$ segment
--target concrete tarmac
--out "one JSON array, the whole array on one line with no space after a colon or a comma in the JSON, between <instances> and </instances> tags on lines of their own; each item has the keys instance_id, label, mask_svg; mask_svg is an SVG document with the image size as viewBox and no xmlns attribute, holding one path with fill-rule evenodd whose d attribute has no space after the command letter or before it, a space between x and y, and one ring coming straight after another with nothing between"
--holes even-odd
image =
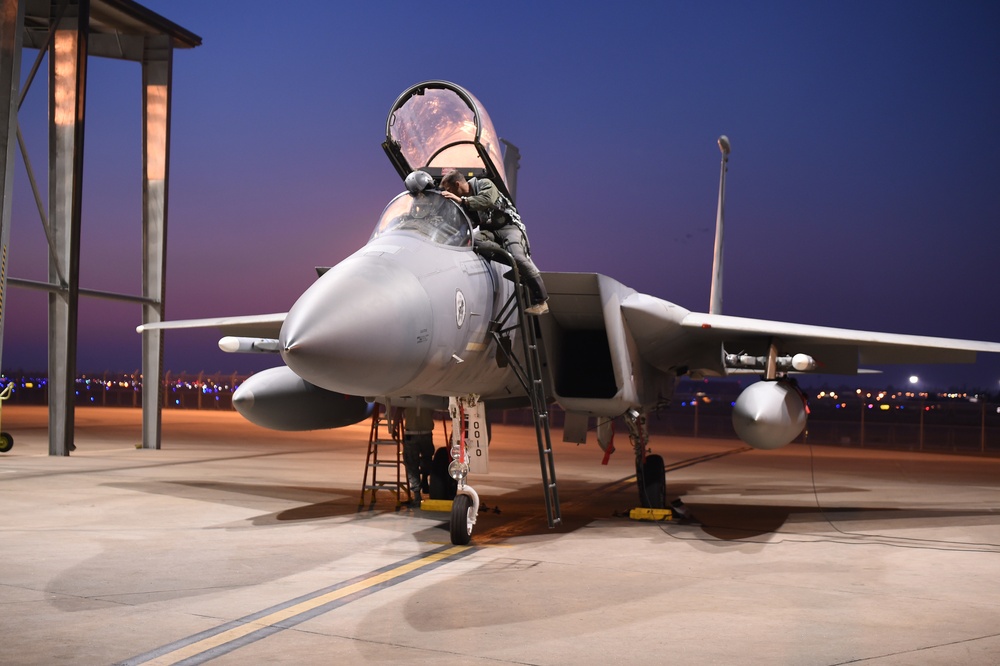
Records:
<instances>
[{"instance_id":1,"label":"concrete tarmac","mask_svg":"<svg viewBox=\"0 0 1000 666\"><path fill-rule=\"evenodd\" d=\"M2 664L363 664L798 664L1000 664L1000 459L791 445L774 452L745 450L738 441L652 437L651 447L667 459L669 493L682 495L698 522L692 524L634 522L623 516L637 504L631 450L623 433L608 466L597 445L554 444L564 526L547 529L533 429L498 426L493 429L490 474L470 479L486 504L468 549L450 546L446 515L404 508L397 512L388 494L371 510L358 511L369 425L312 433L276 433L256 428L230 412L166 411L162 450L139 450L141 413L134 409L79 408L74 455L49 458L44 408L4 407L2 429L15 436L14 450L0 456L0 591Z\"/></svg>"}]
</instances>

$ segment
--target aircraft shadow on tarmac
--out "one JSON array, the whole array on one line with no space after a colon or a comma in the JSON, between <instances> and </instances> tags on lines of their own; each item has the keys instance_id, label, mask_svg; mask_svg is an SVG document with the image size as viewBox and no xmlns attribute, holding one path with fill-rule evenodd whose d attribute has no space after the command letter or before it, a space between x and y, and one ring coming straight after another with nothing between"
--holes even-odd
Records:
<instances>
[{"instance_id":1,"label":"aircraft shadow on tarmac","mask_svg":"<svg viewBox=\"0 0 1000 666\"><path fill-rule=\"evenodd\" d=\"M906 508L898 506L822 506L814 503L782 504L719 502L699 502L692 498L687 505L694 520L659 523L698 530L711 539L737 542L783 531L786 524L824 524L824 529L837 529L837 523L850 523L850 531L863 531L859 521L883 529L895 527L910 529L933 523L935 527L982 525L985 519L1000 517L996 510ZM437 530L448 529L449 514L415 510L404 506L396 513L394 494L381 492L374 507L358 509L359 488L319 487L196 481L174 481L119 484L141 491L260 509L260 497L289 502L303 502L300 506L262 514L249 520L254 527L356 516L360 521L392 513L441 520L440 525L420 531L431 540L438 540ZM541 490L532 483L493 497L484 493L474 540L495 541L516 537L556 535L578 530L600 520L617 520L632 527L657 526L650 523L637 524L627 518L629 510L635 507L635 481L633 477L605 484L569 479L559 480L563 524L551 531L546 524ZM728 485L673 483L669 488L669 497L701 496L733 493L736 489ZM813 495L813 487L758 487L747 493L755 496L801 494ZM821 498L828 493L867 492L862 488L816 487L816 494Z\"/></svg>"}]
</instances>

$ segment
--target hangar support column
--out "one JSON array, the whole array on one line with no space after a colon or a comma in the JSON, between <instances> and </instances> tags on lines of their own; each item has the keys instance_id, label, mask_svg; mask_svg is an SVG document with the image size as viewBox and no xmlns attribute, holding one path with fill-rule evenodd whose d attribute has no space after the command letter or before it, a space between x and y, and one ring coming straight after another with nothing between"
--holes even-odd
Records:
<instances>
[{"instance_id":1,"label":"hangar support column","mask_svg":"<svg viewBox=\"0 0 1000 666\"><path fill-rule=\"evenodd\" d=\"M90 2L83 0L68 5L54 32L49 48L49 217L52 244L49 266L49 282L62 288L49 293L48 375L50 455L66 455L73 447L73 438L79 297L79 270L81 226L84 126Z\"/></svg>"},{"instance_id":2,"label":"hangar support column","mask_svg":"<svg viewBox=\"0 0 1000 666\"><path fill-rule=\"evenodd\" d=\"M160 34L145 41L142 64L143 94L143 272L142 279L143 296L148 300L143 306L143 323L153 323L164 319L166 254L167 194L169 158L169 129L173 48L170 38ZM144 331L142 341L143 373L143 448L160 449L163 348L162 330Z\"/></svg>"},{"instance_id":3,"label":"hangar support column","mask_svg":"<svg viewBox=\"0 0 1000 666\"><path fill-rule=\"evenodd\" d=\"M0 342L3 335L8 256L12 202L14 147L17 128L17 111L19 96L19 89L23 17L24 6L19 2L6 1L0 7L0 101L0 182ZM0 359L2 359L2 345L0 345ZM3 99L7 93L9 98Z\"/></svg>"}]
</instances>

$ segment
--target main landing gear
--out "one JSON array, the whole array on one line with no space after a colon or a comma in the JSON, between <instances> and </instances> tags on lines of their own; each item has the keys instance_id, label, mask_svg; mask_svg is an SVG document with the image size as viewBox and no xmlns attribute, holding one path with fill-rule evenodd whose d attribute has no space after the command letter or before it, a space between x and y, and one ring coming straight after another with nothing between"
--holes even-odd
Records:
<instances>
[{"instance_id":1,"label":"main landing gear","mask_svg":"<svg viewBox=\"0 0 1000 666\"><path fill-rule=\"evenodd\" d=\"M635 465L640 504L644 508L664 509L668 508L666 493L665 466L662 456L654 454L648 454L648 429L645 415L635 410L628 410L624 416L635 455Z\"/></svg>"},{"instance_id":2,"label":"main landing gear","mask_svg":"<svg viewBox=\"0 0 1000 666\"><path fill-rule=\"evenodd\" d=\"M635 410L628 410L624 416L635 455L636 478L641 508L657 510L670 510L657 513L657 520L672 518L690 522L694 520L694 516L679 498L668 503L666 491L665 466L662 456L648 453L648 429L645 415Z\"/></svg>"}]
</instances>

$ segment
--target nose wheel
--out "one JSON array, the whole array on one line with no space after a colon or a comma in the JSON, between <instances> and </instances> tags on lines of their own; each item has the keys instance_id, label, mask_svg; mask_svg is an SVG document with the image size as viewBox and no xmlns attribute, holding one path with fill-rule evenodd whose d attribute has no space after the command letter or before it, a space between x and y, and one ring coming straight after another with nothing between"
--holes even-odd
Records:
<instances>
[{"instance_id":1,"label":"nose wheel","mask_svg":"<svg viewBox=\"0 0 1000 666\"><path fill-rule=\"evenodd\" d=\"M458 494L453 502L450 523L451 542L455 545L466 545L470 542L472 532L476 519L477 510L475 506L479 502L474 502L471 496L467 494ZM471 491L471 488L467 487L463 490Z\"/></svg>"}]
</instances>

